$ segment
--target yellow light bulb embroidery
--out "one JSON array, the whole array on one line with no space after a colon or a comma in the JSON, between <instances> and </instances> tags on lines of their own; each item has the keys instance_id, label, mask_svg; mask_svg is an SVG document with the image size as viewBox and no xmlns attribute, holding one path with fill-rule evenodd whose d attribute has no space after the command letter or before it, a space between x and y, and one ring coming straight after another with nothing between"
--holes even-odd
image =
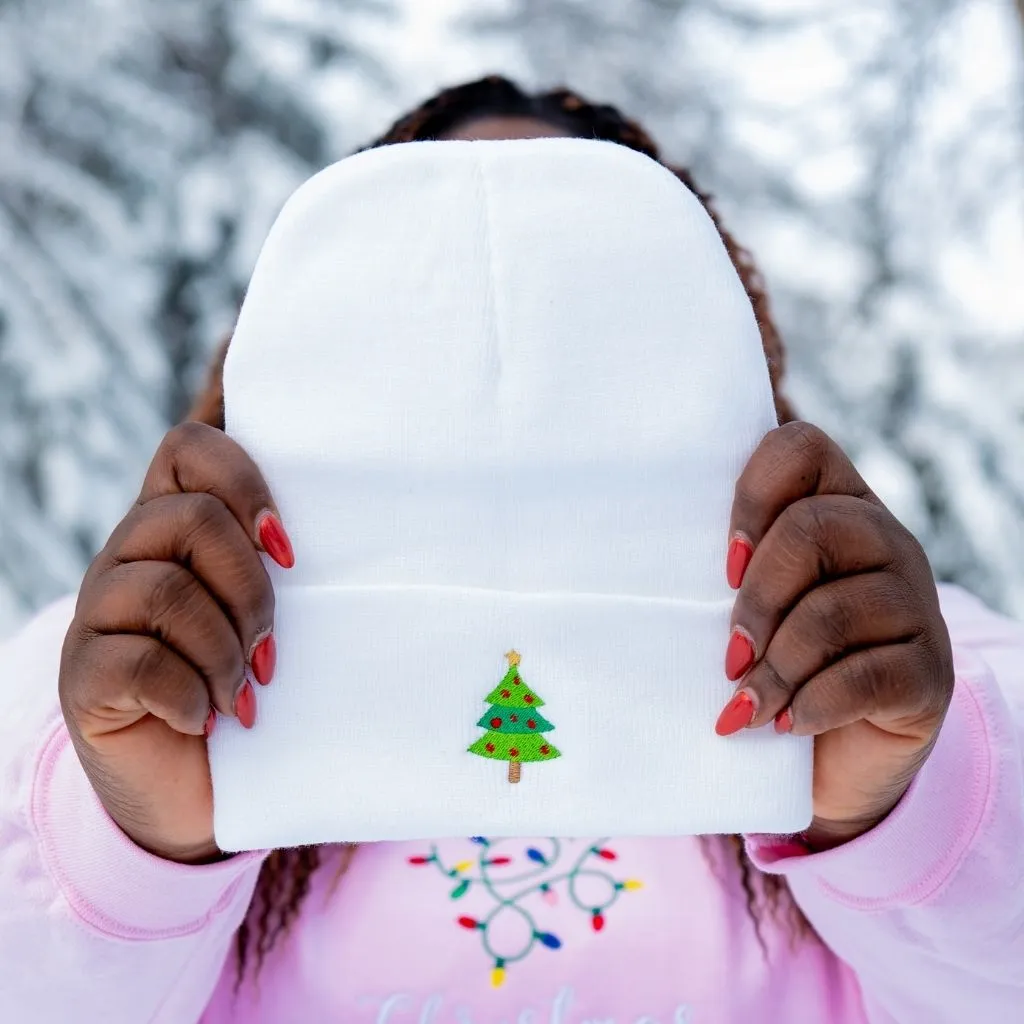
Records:
<instances>
[{"instance_id":1,"label":"yellow light bulb embroidery","mask_svg":"<svg viewBox=\"0 0 1024 1024\"><path fill-rule=\"evenodd\" d=\"M643 884L641 881L634 879L627 879L623 884L624 889L628 891L635 891L643 888Z\"/></svg>"},{"instance_id":2,"label":"yellow light bulb embroidery","mask_svg":"<svg viewBox=\"0 0 1024 1024\"><path fill-rule=\"evenodd\" d=\"M495 967L491 973L491 985L496 989L501 987L504 983L506 975L505 969L501 967Z\"/></svg>"},{"instance_id":3,"label":"yellow light bulb embroidery","mask_svg":"<svg viewBox=\"0 0 1024 1024\"><path fill-rule=\"evenodd\" d=\"M454 870L461 873L470 870L473 866L475 862L469 861L462 861L455 865Z\"/></svg>"}]
</instances>

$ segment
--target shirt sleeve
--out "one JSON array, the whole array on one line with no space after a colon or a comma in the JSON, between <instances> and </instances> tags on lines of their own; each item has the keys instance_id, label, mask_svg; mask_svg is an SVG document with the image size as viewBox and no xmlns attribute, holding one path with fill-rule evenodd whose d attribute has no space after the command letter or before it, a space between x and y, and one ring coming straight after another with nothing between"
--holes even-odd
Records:
<instances>
[{"instance_id":1,"label":"shirt sleeve","mask_svg":"<svg viewBox=\"0 0 1024 1024\"><path fill-rule=\"evenodd\" d=\"M770 836L746 836L748 853L760 870L785 876L796 901L827 946L854 970L861 984L868 1019L873 1024L919 1022L942 1024L971 1020L999 1022L1024 1021L1024 627L992 613L965 592L943 586L940 593L954 648L956 679L953 700L933 751L899 804L881 825L854 841L828 851L809 855Z\"/></svg>"},{"instance_id":2,"label":"shirt sleeve","mask_svg":"<svg viewBox=\"0 0 1024 1024\"><path fill-rule=\"evenodd\" d=\"M56 689L61 644L72 613L73 604L60 601L0 650L0 981L5 1019L44 1022L87 1020L137 1024L141 1021L183 1024L199 1021L225 964L233 935L247 912L264 854L246 854L211 866L185 867L150 855L131 842L106 813L81 767L60 713Z\"/></svg>"}]
</instances>

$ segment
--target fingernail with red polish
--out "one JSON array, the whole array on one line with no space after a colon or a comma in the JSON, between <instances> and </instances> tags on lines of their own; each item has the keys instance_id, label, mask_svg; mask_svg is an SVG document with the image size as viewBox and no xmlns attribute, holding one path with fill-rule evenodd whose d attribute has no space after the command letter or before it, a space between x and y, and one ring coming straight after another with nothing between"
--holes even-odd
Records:
<instances>
[{"instance_id":1,"label":"fingernail with red polish","mask_svg":"<svg viewBox=\"0 0 1024 1024\"><path fill-rule=\"evenodd\" d=\"M774 722L775 732L782 734L789 733L793 727L793 718L791 708L786 708L775 717Z\"/></svg>"},{"instance_id":2,"label":"fingernail with red polish","mask_svg":"<svg viewBox=\"0 0 1024 1024\"><path fill-rule=\"evenodd\" d=\"M727 678L732 681L740 679L750 668L753 664L756 656L753 644L745 634L738 630L734 630L730 638L726 653L725 668Z\"/></svg>"},{"instance_id":3,"label":"fingernail with red polish","mask_svg":"<svg viewBox=\"0 0 1024 1024\"><path fill-rule=\"evenodd\" d=\"M716 733L721 736L728 736L750 725L756 713L756 707L749 693L744 690L740 690L723 710L719 717L715 727Z\"/></svg>"},{"instance_id":4,"label":"fingernail with red polish","mask_svg":"<svg viewBox=\"0 0 1024 1024\"><path fill-rule=\"evenodd\" d=\"M216 712L212 707L210 710L204 726L204 736L207 740L210 738L214 730L216 723Z\"/></svg>"},{"instance_id":5,"label":"fingernail with red polish","mask_svg":"<svg viewBox=\"0 0 1024 1024\"><path fill-rule=\"evenodd\" d=\"M255 723L256 715L256 699L252 685L247 680L236 697L235 710L239 722L247 729L252 729Z\"/></svg>"},{"instance_id":6,"label":"fingernail with red polish","mask_svg":"<svg viewBox=\"0 0 1024 1024\"><path fill-rule=\"evenodd\" d=\"M250 660L253 676L261 685L268 685L271 681L275 672L277 655L274 634L270 633L254 647Z\"/></svg>"},{"instance_id":7,"label":"fingernail with red polish","mask_svg":"<svg viewBox=\"0 0 1024 1024\"><path fill-rule=\"evenodd\" d=\"M279 519L272 513L266 513L259 522L258 533L260 543L268 555L284 568L289 569L295 565L295 559L293 549L290 541Z\"/></svg>"},{"instance_id":8,"label":"fingernail with red polish","mask_svg":"<svg viewBox=\"0 0 1024 1024\"><path fill-rule=\"evenodd\" d=\"M731 542L728 550L726 570L728 584L734 589L739 589L753 554L753 547L749 541L741 537L736 537Z\"/></svg>"}]
</instances>

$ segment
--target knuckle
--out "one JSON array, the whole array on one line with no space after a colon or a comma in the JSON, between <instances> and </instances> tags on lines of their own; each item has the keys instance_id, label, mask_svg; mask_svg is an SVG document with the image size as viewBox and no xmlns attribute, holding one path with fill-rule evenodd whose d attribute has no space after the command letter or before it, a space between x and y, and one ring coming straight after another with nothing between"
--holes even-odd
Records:
<instances>
[{"instance_id":1,"label":"knuckle","mask_svg":"<svg viewBox=\"0 0 1024 1024\"><path fill-rule=\"evenodd\" d=\"M131 655L125 659L123 684L131 695L142 696L159 681L167 677L167 657L166 650L157 640L150 638L138 638L139 642L133 644Z\"/></svg>"},{"instance_id":2,"label":"knuckle","mask_svg":"<svg viewBox=\"0 0 1024 1024\"><path fill-rule=\"evenodd\" d=\"M168 651L155 640L140 646L139 652L133 660L131 682L135 693L147 704L146 695L159 691L159 700L166 710L187 721L201 721L207 712L208 700L205 695L205 690L184 666L175 666Z\"/></svg>"},{"instance_id":3,"label":"knuckle","mask_svg":"<svg viewBox=\"0 0 1024 1024\"><path fill-rule=\"evenodd\" d=\"M785 513L788 527L801 541L808 541L815 544L819 543L825 529L821 503L811 498L804 498L789 506Z\"/></svg>"},{"instance_id":4,"label":"knuckle","mask_svg":"<svg viewBox=\"0 0 1024 1024\"><path fill-rule=\"evenodd\" d=\"M897 670L894 674L883 651L877 649L870 649L862 659L847 659L840 663L843 688L860 695L860 701L866 711L877 713L889 707L903 703L903 685L906 681L906 671Z\"/></svg>"},{"instance_id":5,"label":"knuckle","mask_svg":"<svg viewBox=\"0 0 1024 1024\"><path fill-rule=\"evenodd\" d=\"M161 448L166 455L174 456L208 441L213 428L194 421L185 421L171 428L165 436Z\"/></svg>"},{"instance_id":6,"label":"knuckle","mask_svg":"<svg viewBox=\"0 0 1024 1024\"><path fill-rule=\"evenodd\" d=\"M148 513L143 511L144 506L137 501L112 531L103 547L91 561L83 577L79 592L79 609L92 603L107 584L111 572L122 566L124 551L131 545Z\"/></svg>"},{"instance_id":7,"label":"knuckle","mask_svg":"<svg viewBox=\"0 0 1024 1024\"><path fill-rule=\"evenodd\" d=\"M877 530L886 547L887 562L890 571L899 576L909 584L926 592L934 589L934 585L931 566L928 556L923 546L917 538L897 520L885 511L887 522Z\"/></svg>"},{"instance_id":8,"label":"knuckle","mask_svg":"<svg viewBox=\"0 0 1024 1024\"><path fill-rule=\"evenodd\" d=\"M919 605L915 591L907 586L901 579L887 572L879 574L877 584L865 593L862 614L863 620L877 625L893 638L904 640L924 637L927 631L926 620Z\"/></svg>"},{"instance_id":9,"label":"knuckle","mask_svg":"<svg viewBox=\"0 0 1024 1024\"><path fill-rule=\"evenodd\" d=\"M794 450L809 460L816 463L821 461L828 452L830 445L830 439L821 429L805 421L794 420L778 428L778 436L788 449Z\"/></svg>"},{"instance_id":10,"label":"knuckle","mask_svg":"<svg viewBox=\"0 0 1024 1024\"><path fill-rule=\"evenodd\" d=\"M885 506L857 498L856 505L856 512L860 519L868 528L868 542L877 549L885 565L893 571L909 560L914 561L914 548L919 546L916 540Z\"/></svg>"},{"instance_id":11,"label":"knuckle","mask_svg":"<svg viewBox=\"0 0 1024 1024\"><path fill-rule=\"evenodd\" d=\"M918 700L923 704L925 710L945 709L952 698L955 682L955 675L951 649L948 643L943 643L930 632L920 634L913 643L919 670L915 675L923 681L917 688Z\"/></svg>"},{"instance_id":12,"label":"knuckle","mask_svg":"<svg viewBox=\"0 0 1024 1024\"><path fill-rule=\"evenodd\" d=\"M792 685L781 675L767 655L758 666L757 677L757 682L764 695L771 699L773 703L778 699L788 698L793 689Z\"/></svg>"},{"instance_id":13,"label":"knuckle","mask_svg":"<svg viewBox=\"0 0 1024 1024\"><path fill-rule=\"evenodd\" d=\"M835 528L826 505L820 498L804 498L789 506L782 514L784 524L782 539L789 559L799 563L805 562L807 550L818 552L820 558L828 559L835 545Z\"/></svg>"},{"instance_id":14,"label":"knuckle","mask_svg":"<svg viewBox=\"0 0 1024 1024\"><path fill-rule=\"evenodd\" d=\"M848 599L844 599L829 587L819 587L812 591L806 599L812 630L819 647L824 647L831 657L845 649L850 644L854 623L854 615Z\"/></svg>"},{"instance_id":15,"label":"knuckle","mask_svg":"<svg viewBox=\"0 0 1024 1024\"><path fill-rule=\"evenodd\" d=\"M795 438L800 441L802 449L809 454L823 455L827 453L831 446L831 439L822 429L813 424L797 420L787 426Z\"/></svg>"},{"instance_id":16,"label":"knuckle","mask_svg":"<svg viewBox=\"0 0 1024 1024\"><path fill-rule=\"evenodd\" d=\"M146 618L152 625L171 616L190 618L196 613L202 596L191 575L177 564L171 563L161 563L159 571L155 573L146 592L145 601Z\"/></svg>"},{"instance_id":17,"label":"knuckle","mask_svg":"<svg viewBox=\"0 0 1024 1024\"><path fill-rule=\"evenodd\" d=\"M209 532L217 533L224 527L229 513L221 501L209 492L189 492L178 497L174 504L182 529L188 534L204 535Z\"/></svg>"}]
</instances>

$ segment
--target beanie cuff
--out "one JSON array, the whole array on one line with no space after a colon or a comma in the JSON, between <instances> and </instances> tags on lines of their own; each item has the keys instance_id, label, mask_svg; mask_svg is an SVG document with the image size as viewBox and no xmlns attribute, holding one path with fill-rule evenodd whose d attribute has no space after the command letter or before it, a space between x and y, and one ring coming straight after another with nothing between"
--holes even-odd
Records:
<instances>
[{"instance_id":1,"label":"beanie cuff","mask_svg":"<svg viewBox=\"0 0 1024 1024\"><path fill-rule=\"evenodd\" d=\"M246 732L234 719L223 722L210 739L217 843L229 851L344 841L406 840L480 834L492 836L613 834L618 836L798 831L811 821L811 740L760 729L724 738L714 732L715 719L733 691L722 670L732 601L705 602L613 594L527 593L452 586L282 586L277 598L278 665L274 683L258 691L259 711L255 729Z\"/></svg>"}]
</instances>

